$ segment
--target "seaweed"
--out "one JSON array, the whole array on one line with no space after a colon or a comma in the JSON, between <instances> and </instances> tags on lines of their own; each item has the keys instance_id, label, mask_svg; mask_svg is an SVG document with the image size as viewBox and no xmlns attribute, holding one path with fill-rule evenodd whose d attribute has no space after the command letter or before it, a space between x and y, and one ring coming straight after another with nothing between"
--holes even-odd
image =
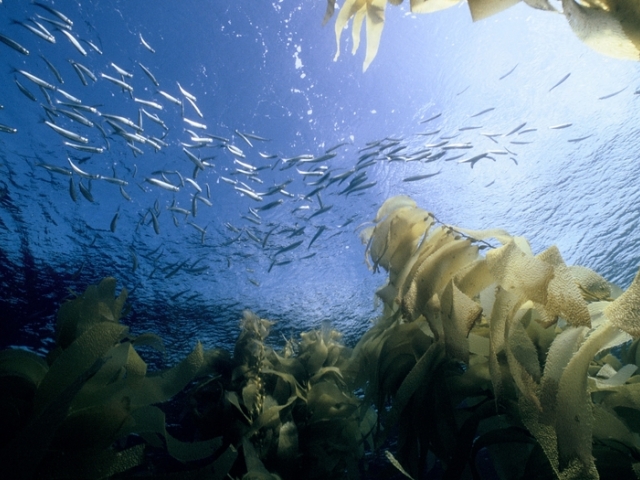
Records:
<instances>
[{"instance_id":1,"label":"seaweed","mask_svg":"<svg viewBox=\"0 0 640 480\"><path fill-rule=\"evenodd\" d=\"M279 351L267 342L273 322L245 310L234 350L206 349L199 343L175 366L152 372L136 349L144 345L163 350L163 341L152 332L134 336L120 320L127 309L125 289L115 296L116 279L108 278L60 306L56 329L56 345L45 358L21 348L0 352L1 462L19 478L121 478L134 475L158 478L354 479L372 473L368 460L379 454L387 469L409 478L556 478L561 479L640 478L640 273L625 292L584 266L566 265L556 246L534 255L526 239L498 230L474 231L443 224L408 197L392 197L381 206L371 226L361 233L367 262L372 271L387 270L387 282L375 293L385 305L380 316L352 349L344 345L330 323L287 340ZM168 402L183 409L177 429L167 427ZM169 468L158 452L174 462Z\"/></svg>"}]
</instances>

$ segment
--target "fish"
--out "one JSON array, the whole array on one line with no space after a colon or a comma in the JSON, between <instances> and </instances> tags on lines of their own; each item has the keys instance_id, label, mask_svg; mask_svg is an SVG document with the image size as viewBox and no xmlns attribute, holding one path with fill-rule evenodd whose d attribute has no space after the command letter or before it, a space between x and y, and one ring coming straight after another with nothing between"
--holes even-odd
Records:
<instances>
[{"instance_id":1,"label":"fish","mask_svg":"<svg viewBox=\"0 0 640 480\"><path fill-rule=\"evenodd\" d=\"M101 73L101 78L108 80L118 86L130 92L133 92L133 86L132 86L121 80L115 78L103 73Z\"/></svg>"},{"instance_id":2,"label":"fish","mask_svg":"<svg viewBox=\"0 0 640 480\"><path fill-rule=\"evenodd\" d=\"M230 153L241 158L246 158L246 156L242 150L234 145L230 144L226 144L225 146Z\"/></svg>"},{"instance_id":3,"label":"fish","mask_svg":"<svg viewBox=\"0 0 640 480\"><path fill-rule=\"evenodd\" d=\"M565 124L560 124L548 127L550 128L548 129L562 129L567 128L573 125L572 123L563 123Z\"/></svg>"},{"instance_id":4,"label":"fish","mask_svg":"<svg viewBox=\"0 0 640 480\"><path fill-rule=\"evenodd\" d=\"M119 217L119 209L115 214L110 223L110 229L112 233L115 233L116 229L117 221Z\"/></svg>"},{"instance_id":5,"label":"fish","mask_svg":"<svg viewBox=\"0 0 640 480\"><path fill-rule=\"evenodd\" d=\"M177 192L181 189L179 187L164 181L152 177L148 177L144 179L146 182L164 189L170 191Z\"/></svg>"},{"instance_id":6,"label":"fish","mask_svg":"<svg viewBox=\"0 0 640 480\"><path fill-rule=\"evenodd\" d=\"M68 100L77 104L81 104L82 102L81 100L74 96L59 88L58 87L55 91L65 97Z\"/></svg>"},{"instance_id":7,"label":"fish","mask_svg":"<svg viewBox=\"0 0 640 480\"><path fill-rule=\"evenodd\" d=\"M621 89L612 93L599 97L599 100L603 100L614 97L615 96L624 91L628 87L625 87Z\"/></svg>"},{"instance_id":8,"label":"fish","mask_svg":"<svg viewBox=\"0 0 640 480\"><path fill-rule=\"evenodd\" d=\"M75 142L86 144L90 141L87 138L75 133L58 126L51 122L47 120L43 122L57 133Z\"/></svg>"},{"instance_id":9,"label":"fish","mask_svg":"<svg viewBox=\"0 0 640 480\"><path fill-rule=\"evenodd\" d=\"M33 33L37 36L51 43L56 43L55 37L49 32L47 30L43 31L38 28L32 26L21 21L13 20L12 23L19 24Z\"/></svg>"},{"instance_id":10,"label":"fish","mask_svg":"<svg viewBox=\"0 0 640 480\"><path fill-rule=\"evenodd\" d=\"M65 15L52 7L43 3L36 1L31 2L37 6L46 10L50 13L59 18L59 19L70 27L74 26L73 25L73 21Z\"/></svg>"},{"instance_id":11,"label":"fish","mask_svg":"<svg viewBox=\"0 0 640 480\"><path fill-rule=\"evenodd\" d=\"M433 130L435 131L417 133L417 135L424 136L430 136L435 135L439 133L440 133L441 129L437 129L439 130Z\"/></svg>"},{"instance_id":12,"label":"fish","mask_svg":"<svg viewBox=\"0 0 640 480\"><path fill-rule=\"evenodd\" d=\"M271 139L260 136L250 133L244 132L246 133L243 133L244 136L254 140L268 142L266 141L271 141Z\"/></svg>"},{"instance_id":13,"label":"fish","mask_svg":"<svg viewBox=\"0 0 640 480\"><path fill-rule=\"evenodd\" d=\"M465 131L479 129L483 128L483 126L468 126L464 127L461 127L457 130L461 131Z\"/></svg>"},{"instance_id":14,"label":"fish","mask_svg":"<svg viewBox=\"0 0 640 480\"><path fill-rule=\"evenodd\" d=\"M183 148L183 150L191 161L192 161L197 168L201 170L205 170L205 166L200 158L185 148Z\"/></svg>"},{"instance_id":15,"label":"fish","mask_svg":"<svg viewBox=\"0 0 640 480\"><path fill-rule=\"evenodd\" d=\"M300 240L281 248L274 254L274 258L280 254L290 251L298 247L303 244L304 240Z\"/></svg>"},{"instance_id":16,"label":"fish","mask_svg":"<svg viewBox=\"0 0 640 480\"><path fill-rule=\"evenodd\" d=\"M143 71L156 87L157 87L161 86L155 77L148 68L143 65L139 62L138 63L138 64Z\"/></svg>"},{"instance_id":17,"label":"fish","mask_svg":"<svg viewBox=\"0 0 640 480\"><path fill-rule=\"evenodd\" d=\"M171 102L177 105L182 106L182 101L165 92L161 90L158 90L157 93L158 93Z\"/></svg>"},{"instance_id":18,"label":"fish","mask_svg":"<svg viewBox=\"0 0 640 480\"><path fill-rule=\"evenodd\" d=\"M81 114L77 113L78 112L62 109L56 109L56 112L64 115L76 122L84 125L89 127L93 127L94 123L90 120Z\"/></svg>"},{"instance_id":19,"label":"fish","mask_svg":"<svg viewBox=\"0 0 640 480\"><path fill-rule=\"evenodd\" d=\"M549 89L549 93L550 92L563 83L568 79L571 74L572 73L567 73L564 77L553 86Z\"/></svg>"},{"instance_id":20,"label":"fish","mask_svg":"<svg viewBox=\"0 0 640 480\"><path fill-rule=\"evenodd\" d=\"M153 210L151 209L148 210L151 215L152 220L151 221L155 232L158 236L160 233L160 229L159 222L157 216Z\"/></svg>"},{"instance_id":21,"label":"fish","mask_svg":"<svg viewBox=\"0 0 640 480\"><path fill-rule=\"evenodd\" d=\"M24 47L17 42L1 34L0 35L0 42L1 42L18 52L24 55L29 55L29 50Z\"/></svg>"},{"instance_id":22,"label":"fish","mask_svg":"<svg viewBox=\"0 0 640 480\"><path fill-rule=\"evenodd\" d=\"M81 180L78 185L81 193L89 202L94 203L95 201L89 189L83 185L83 184Z\"/></svg>"},{"instance_id":23,"label":"fish","mask_svg":"<svg viewBox=\"0 0 640 480\"><path fill-rule=\"evenodd\" d=\"M125 70L114 63L112 61L110 64L117 72L119 74L122 76L129 78L133 78L133 73L130 72Z\"/></svg>"},{"instance_id":24,"label":"fish","mask_svg":"<svg viewBox=\"0 0 640 480\"><path fill-rule=\"evenodd\" d=\"M163 106L160 104L156 102L142 99L135 97L133 99L134 102L139 103L146 106L157 109L158 110L163 110Z\"/></svg>"},{"instance_id":25,"label":"fish","mask_svg":"<svg viewBox=\"0 0 640 480\"><path fill-rule=\"evenodd\" d=\"M156 50L149 45L148 42L146 42L141 33L139 33L139 37L142 45L148 50L152 53L156 53Z\"/></svg>"},{"instance_id":26,"label":"fish","mask_svg":"<svg viewBox=\"0 0 640 480\"><path fill-rule=\"evenodd\" d=\"M358 192L356 191L362 191L371 188L377 184L377 181L376 181L361 185L359 185L348 192L346 193L347 197L350 193Z\"/></svg>"},{"instance_id":27,"label":"fish","mask_svg":"<svg viewBox=\"0 0 640 480\"><path fill-rule=\"evenodd\" d=\"M37 102L37 100L35 96L24 86L16 79L14 77L14 82L15 82L19 89L26 97L35 102Z\"/></svg>"},{"instance_id":28,"label":"fish","mask_svg":"<svg viewBox=\"0 0 640 480\"><path fill-rule=\"evenodd\" d=\"M103 53L103 51L96 45L91 41L89 40L85 40L83 39L84 42L88 44L91 48L99 54L102 55Z\"/></svg>"},{"instance_id":29,"label":"fish","mask_svg":"<svg viewBox=\"0 0 640 480\"><path fill-rule=\"evenodd\" d=\"M502 135L505 136L509 136L517 132L523 128L527 123L528 122L524 122L506 134Z\"/></svg>"},{"instance_id":30,"label":"fish","mask_svg":"<svg viewBox=\"0 0 640 480\"><path fill-rule=\"evenodd\" d=\"M73 171L74 172L81 177L83 177L89 179L95 179L99 178L99 175L96 175L90 174L82 170L76 165L72 162L71 158L67 157L68 162L70 165Z\"/></svg>"},{"instance_id":31,"label":"fish","mask_svg":"<svg viewBox=\"0 0 640 480\"><path fill-rule=\"evenodd\" d=\"M93 82L97 82L97 78L93 72L87 67L81 64L70 59L69 61L78 75L80 79L84 86L88 84L86 80L85 75L89 77Z\"/></svg>"},{"instance_id":32,"label":"fish","mask_svg":"<svg viewBox=\"0 0 640 480\"><path fill-rule=\"evenodd\" d=\"M441 171L437 171L439 172L428 174L419 175L408 177L403 179L403 182L410 182L417 181L432 177L441 173Z\"/></svg>"},{"instance_id":33,"label":"fish","mask_svg":"<svg viewBox=\"0 0 640 480\"><path fill-rule=\"evenodd\" d=\"M479 154L472 157L471 158L458 161L459 165L461 163L470 163L471 167L471 168L480 160L484 158L488 157L488 153L484 152L486 153Z\"/></svg>"},{"instance_id":34,"label":"fish","mask_svg":"<svg viewBox=\"0 0 640 480\"><path fill-rule=\"evenodd\" d=\"M516 145L524 145L534 143L531 141L512 141L509 143Z\"/></svg>"},{"instance_id":35,"label":"fish","mask_svg":"<svg viewBox=\"0 0 640 480\"><path fill-rule=\"evenodd\" d=\"M247 136L240 132L236 129L234 132L241 138L249 145L249 147L253 148L253 145Z\"/></svg>"},{"instance_id":36,"label":"fish","mask_svg":"<svg viewBox=\"0 0 640 480\"><path fill-rule=\"evenodd\" d=\"M181 86L179 82L176 82L180 91L185 97L190 99L194 102L198 101L197 100L197 98L193 95L187 91Z\"/></svg>"},{"instance_id":37,"label":"fish","mask_svg":"<svg viewBox=\"0 0 640 480\"><path fill-rule=\"evenodd\" d=\"M207 126L206 125L189 119L185 117L183 117L183 121L195 128L197 128L205 130L207 129Z\"/></svg>"},{"instance_id":38,"label":"fish","mask_svg":"<svg viewBox=\"0 0 640 480\"><path fill-rule=\"evenodd\" d=\"M572 143L577 143L589 138L592 136L593 136L593 134L590 134L585 136L566 140L569 142Z\"/></svg>"},{"instance_id":39,"label":"fish","mask_svg":"<svg viewBox=\"0 0 640 480\"><path fill-rule=\"evenodd\" d=\"M427 119L420 122L422 124L427 123L438 118L443 114L441 113L439 113Z\"/></svg>"},{"instance_id":40,"label":"fish","mask_svg":"<svg viewBox=\"0 0 640 480\"><path fill-rule=\"evenodd\" d=\"M18 132L17 128L11 127L6 125L0 124L0 132L5 133L9 133L14 134Z\"/></svg>"},{"instance_id":41,"label":"fish","mask_svg":"<svg viewBox=\"0 0 640 480\"><path fill-rule=\"evenodd\" d=\"M499 77L499 80L502 80L511 74L515 70L518 65L517 63L513 68L506 73Z\"/></svg>"},{"instance_id":42,"label":"fish","mask_svg":"<svg viewBox=\"0 0 640 480\"><path fill-rule=\"evenodd\" d=\"M64 141L63 143L64 145L74 149L80 151L87 153L99 154L103 153L105 149L102 147L97 147L85 145L71 143L71 142Z\"/></svg>"},{"instance_id":43,"label":"fish","mask_svg":"<svg viewBox=\"0 0 640 480\"><path fill-rule=\"evenodd\" d=\"M66 36L79 53L80 53L84 56L88 56L86 51L79 42L77 38L71 33L64 29L59 30Z\"/></svg>"},{"instance_id":44,"label":"fish","mask_svg":"<svg viewBox=\"0 0 640 480\"><path fill-rule=\"evenodd\" d=\"M41 54L40 56L54 75L60 84L64 84L64 81L56 67L43 55Z\"/></svg>"},{"instance_id":45,"label":"fish","mask_svg":"<svg viewBox=\"0 0 640 480\"><path fill-rule=\"evenodd\" d=\"M34 15L40 20L58 28L59 29L70 30L73 28L69 24L61 22L45 17L44 17L39 14Z\"/></svg>"},{"instance_id":46,"label":"fish","mask_svg":"<svg viewBox=\"0 0 640 480\"><path fill-rule=\"evenodd\" d=\"M537 128L527 128L529 129L522 130L518 132L518 135L520 135L537 131Z\"/></svg>"},{"instance_id":47,"label":"fish","mask_svg":"<svg viewBox=\"0 0 640 480\"><path fill-rule=\"evenodd\" d=\"M108 114L100 114L103 118L114 121L134 129L141 132L141 128L134 122L128 118L116 115Z\"/></svg>"},{"instance_id":48,"label":"fish","mask_svg":"<svg viewBox=\"0 0 640 480\"><path fill-rule=\"evenodd\" d=\"M317 231L309 243L308 248L309 249L318 237L325 231L327 227L323 225L319 226Z\"/></svg>"},{"instance_id":49,"label":"fish","mask_svg":"<svg viewBox=\"0 0 640 480\"><path fill-rule=\"evenodd\" d=\"M71 177L69 183L69 193L71 198L74 203L77 203L77 194L75 189L75 185L73 179L73 177Z\"/></svg>"},{"instance_id":50,"label":"fish","mask_svg":"<svg viewBox=\"0 0 640 480\"><path fill-rule=\"evenodd\" d=\"M263 201L262 195L249 189L245 188L239 187L236 185L234 185L234 189L246 195L256 201Z\"/></svg>"},{"instance_id":51,"label":"fish","mask_svg":"<svg viewBox=\"0 0 640 480\"><path fill-rule=\"evenodd\" d=\"M330 206L323 207L311 214L307 219L308 220L309 220L314 217L322 214L327 212L332 209L333 205L328 205Z\"/></svg>"},{"instance_id":52,"label":"fish","mask_svg":"<svg viewBox=\"0 0 640 480\"><path fill-rule=\"evenodd\" d=\"M475 114L470 116L470 118L472 118L477 117L492 111L495 110L495 107L492 107L485 109Z\"/></svg>"},{"instance_id":53,"label":"fish","mask_svg":"<svg viewBox=\"0 0 640 480\"><path fill-rule=\"evenodd\" d=\"M73 172L64 168L49 164L43 163L37 163L36 166L42 167L52 172L69 176L73 176Z\"/></svg>"}]
</instances>

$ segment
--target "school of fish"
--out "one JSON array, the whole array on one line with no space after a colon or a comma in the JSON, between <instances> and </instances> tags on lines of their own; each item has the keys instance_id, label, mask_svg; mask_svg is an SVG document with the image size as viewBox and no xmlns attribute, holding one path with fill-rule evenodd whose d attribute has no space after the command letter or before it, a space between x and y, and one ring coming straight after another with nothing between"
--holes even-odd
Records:
<instances>
[{"instance_id":1,"label":"school of fish","mask_svg":"<svg viewBox=\"0 0 640 480\"><path fill-rule=\"evenodd\" d=\"M517 165L526 145L534 142L537 129L571 131L577 128L571 123L535 126L522 119L505 132L489 131L485 121L500 109L492 105L468 115L468 124L460 125L456 131L442 131L442 111L421 119L418 132L408 138L381 138L356 147L349 138L332 146L290 156L269 151L270 140L258 133L233 129L228 136L211 133L217 126L207 124L206 115L198 105L198 92L190 91L177 81L159 82L154 73L154 47L139 33L139 41L147 55L126 68L111 61L105 71L94 71L85 58L105 54L93 38L80 38L74 31L73 16L36 0L27 9L28 18L16 21L12 27L29 30L34 41L23 45L12 38L11 31L0 32L2 58L10 63L12 56L29 58L26 67L14 70L15 93L27 97L46 120L34 129L49 129L59 136L59 148L66 153L66 163L38 162L34 165L67 182L66 202L100 202L92 187L98 182L110 184L125 206L132 204L131 189L142 190L147 203L139 208L137 229L145 228L160 236L165 228L183 227L203 245L226 247L237 245L240 250L269 259L267 271L315 256L323 241L352 229L363 220L354 215L337 225L329 219L336 210L330 198L362 195L375 190L378 181L374 169L382 163L419 165L420 173L403 178L403 182L432 181L445 167L455 164L477 168L485 162L509 161ZM109 86L113 95L131 100L136 109L114 112L84 102L87 90L67 92L64 79L68 75L76 75L86 90L99 83ZM212 201L213 188L241 197L245 210L239 212L237 221L211 226L214 220L201 224L200 208L224 208ZM155 265L149 276L160 275L167 279L181 272L198 276L209 268L202 258L161 262L162 248L143 252ZM138 176L135 160L142 155L151 155L172 148L182 160L174 170L156 170L150 175ZM39 52L39 43L57 44L69 41L76 55L65 65L57 65ZM116 144L129 150L129 162L124 168L91 166L94 156L108 156ZM11 109L0 106L0 134L15 135L27 134L11 124ZM114 235L118 235L123 206L119 206L103 224ZM182 121L182 131L174 131L166 125L178 114ZM568 134L567 142L579 143L593 134ZM571 79L569 72L548 88L550 93ZM139 249L131 247L131 270L137 270ZM286 211L291 222L273 221L273 213ZM261 283L248 271L247 280L258 287ZM282 181L265 181L265 172L278 177ZM601 101L619 94L624 90L603 94ZM498 79L503 81L517 68L517 64ZM485 148L488 140L495 148ZM164 201L170 195L171 203Z\"/></svg>"}]
</instances>

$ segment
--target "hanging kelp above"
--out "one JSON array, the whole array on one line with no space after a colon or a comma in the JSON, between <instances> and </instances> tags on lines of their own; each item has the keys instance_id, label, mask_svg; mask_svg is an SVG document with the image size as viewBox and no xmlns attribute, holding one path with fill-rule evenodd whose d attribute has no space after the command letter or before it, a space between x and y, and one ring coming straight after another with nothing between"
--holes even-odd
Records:
<instances>
[{"instance_id":1,"label":"hanging kelp above","mask_svg":"<svg viewBox=\"0 0 640 480\"><path fill-rule=\"evenodd\" d=\"M603 54L616 58L634 60L640 60L640 4L635 0L562 0L563 12L576 36L593 49ZM387 0L346 0L338 14L335 27L337 50L334 61L338 59L340 52L340 41L342 30L346 27L349 20L353 18L352 33L353 45L351 54L355 54L359 46L362 25L366 18L366 50L363 71L367 69L377 54L384 24ZM535 9L553 12L558 12L547 0L468 0L468 5L473 21L478 21L498 13L522 1ZM432 13L458 4L462 0L410 0L411 13ZM335 11L336 0L329 0L323 23L327 23ZM400 5L403 0L388 0L393 5Z\"/></svg>"}]
</instances>

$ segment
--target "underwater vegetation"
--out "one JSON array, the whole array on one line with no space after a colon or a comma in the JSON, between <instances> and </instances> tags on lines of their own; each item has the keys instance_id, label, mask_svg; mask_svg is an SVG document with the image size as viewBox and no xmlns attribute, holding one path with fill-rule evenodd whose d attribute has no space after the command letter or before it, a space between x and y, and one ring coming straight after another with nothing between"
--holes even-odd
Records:
<instances>
[{"instance_id":1,"label":"underwater vegetation","mask_svg":"<svg viewBox=\"0 0 640 480\"><path fill-rule=\"evenodd\" d=\"M640 60L640 4L635 0L561 0L562 11L575 35L591 48L605 55L621 59ZM377 54L384 25L386 4L401 5L404 0L346 0L338 12L335 27L337 49L334 61L339 57L341 35L349 20L353 17L352 32L352 54L355 54L359 46L362 26L366 19L366 50L363 71L367 69ZM532 8L557 13L559 11L547 0L467 0L473 21L482 20L513 6L522 1ZM410 9L411 13L432 13L457 5L462 0L410 0ZM323 23L326 24L335 11L336 0L327 0L327 8Z\"/></svg>"},{"instance_id":2,"label":"underwater vegetation","mask_svg":"<svg viewBox=\"0 0 640 480\"><path fill-rule=\"evenodd\" d=\"M443 224L407 196L390 197L378 210L372 225L361 232L370 269L388 271L388 281L376 292L384 311L352 349L345 346L327 321L319 330L304 332L277 350L267 343L272 322L245 310L234 350L204 349L200 343L176 366L151 371L143 358L150 348L163 351L163 341L152 332L133 336L120 320L128 310L126 289L116 296L116 280L108 277L62 305L57 316L55 346L45 357L19 348L0 352L0 462L18 478L160 478L325 479L378 478L403 475L409 478L522 478L557 479L640 478L640 375L636 374L640 358L640 281L638 276L625 292L586 267L566 265L556 246L534 255L527 241L502 230L473 231ZM386 457L382 467L369 464L378 451Z\"/></svg>"}]
</instances>

